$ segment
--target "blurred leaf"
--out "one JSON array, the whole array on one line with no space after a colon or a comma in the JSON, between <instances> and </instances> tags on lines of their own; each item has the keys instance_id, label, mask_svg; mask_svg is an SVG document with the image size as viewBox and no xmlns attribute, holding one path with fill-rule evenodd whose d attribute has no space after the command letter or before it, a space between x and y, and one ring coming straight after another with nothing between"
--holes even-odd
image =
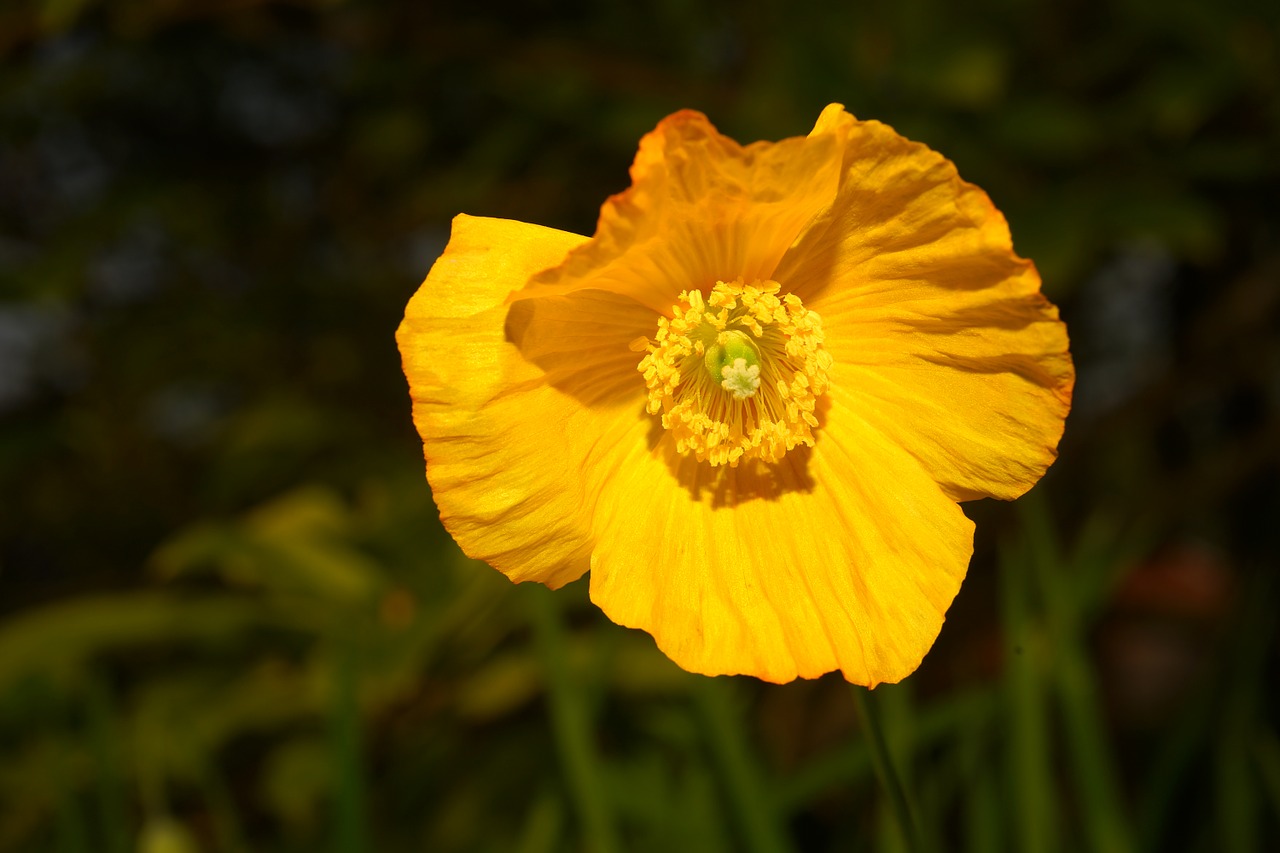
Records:
<instances>
[{"instance_id":1,"label":"blurred leaf","mask_svg":"<svg viewBox=\"0 0 1280 853\"><path fill-rule=\"evenodd\" d=\"M515 853L552 853L560 848L564 821L563 808L558 799L550 796L545 796L536 800L529 810L521 837Z\"/></svg>"},{"instance_id":2,"label":"blurred leaf","mask_svg":"<svg viewBox=\"0 0 1280 853\"><path fill-rule=\"evenodd\" d=\"M144 825L138 844L138 853L197 853L200 849L192 835L183 824L170 817L161 816L149 819Z\"/></svg>"},{"instance_id":3,"label":"blurred leaf","mask_svg":"<svg viewBox=\"0 0 1280 853\"><path fill-rule=\"evenodd\" d=\"M160 590L84 597L29 610L0 625L0 685L7 685L31 673L70 685L84 680L91 658L108 650L144 645L161 646L177 642L222 646L243 636L249 628L263 625L267 620L253 604L239 597L208 595L195 599Z\"/></svg>"},{"instance_id":4,"label":"blurred leaf","mask_svg":"<svg viewBox=\"0 0 1280 853\"><path fill-rule=\"evenodd\" d=\"M233 738L256 732L268 732L286 722L317 719L323 713L326 693L304 673L294 672L280 666L267 666L246 675L201 670L152 678L137 694L132 712L134 757L137 763L166 777L174 777L190 783L198 782L221 748Z\"/></svg>"},{"instance_id":5,"label":"blurred leaf","mask_svg":"<svg viewBox=\"0 0 1280 853\"><path fill-rule=\"evenodd\" d=\"M459 713L480 720L492 719L506 715L541 692L543 680L541 666L530 650L519 650L496 658L465 680L459 687L456 701Z\"/></svg>"},{"instance_id":6,"label":"blurred leaf","mask_svg":"<svg viewBox=\"0 0 1280 853\"><path fill-rule=\"evenodd\" d=\"M333 788L332 761L329 755L329 744L318 737L308 736L285 741L274 749L267 758L259 786L264 804L281 821L299 828L312 828L320 819L319 810Z\"/></svg>"},{"instance_id":7,"label":"blurred leaf","mask_svg":"<svg viewBox=\"0 0 1280 853\"><path fill-rule=\"evenodd\" d=\"M152 562L163 575L171 577L203 568L213 568L229 580L288 594L304 594L328 601L352 605L368 603L383 583L384 574L376 563L346 543L351 527L350 512L330 490L309 486L289 493L251 512L242 521L228 525L203 523L179 534L158 549Z\"/></svg>"},{"instance_id":8,"label":"blurred leaf","mask_svg":"<svg viewBox=\"0 0 1280 853\"><path fill-rule=\"evenodd\" d=\"M1262 778L1274 821L1280 824L1280 738L1272 731L1261 731L1257 738L1257 742L1253 751Z\"/></svg>"},{"instance_id":9,"label":"blurred leaf","mask_svg":"<svg viewBox=\"0 0 1280 853\"><path fill-rule=\"evenodd\" d=\"M1084 104L1042 93L1034 99L1017 101L1008 105L995 119L995 128L1001 142L1020 157L1049 162L1081 160L1098 150L1105 140L1106 130L1098 115Z\"/></svg>"},{"instance_id":10,"label":"blurred leaf","mask_svg":"<svg viewBox=\"0 0 1280 853\"><path fill-rule=\"evenodd\" d=\"M52 32L61 32L70 26L91 0L42 0L40 4L40 24L46 30Z\"/></svg>"},{"instance_id":11,"label":"blurred leaf","mask_svg":"<svg viewBox=\"0 0 1280 853\"><path fill-rule=\"evenodd\" d=\"M1009 59L1006 51L999 44L974 41L959 43L940 64L939 68L931 75L936 93L943 102L953 106L976 110L993 108L1004 97L1009 81Z\"/></svg>"}]
</instances>

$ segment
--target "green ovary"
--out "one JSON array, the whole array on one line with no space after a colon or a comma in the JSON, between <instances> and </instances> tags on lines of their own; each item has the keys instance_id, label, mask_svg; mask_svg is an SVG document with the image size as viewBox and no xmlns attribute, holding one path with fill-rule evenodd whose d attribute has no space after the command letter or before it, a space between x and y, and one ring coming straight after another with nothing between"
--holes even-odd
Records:
<instances>
[{"instance_id":1,"label":"green ovary","mask_svg":"<svg viewBox=\"0 0 1280 853\"><path fill-rule=\"evenodd\" d=\"M760 356L755 345L746 333L734 330L722 332L717 335L716 342L707 348L704 358L704 365L710 377L736 400L745 400L755 395L760 383Z\"/></svg>"}]
</instances>

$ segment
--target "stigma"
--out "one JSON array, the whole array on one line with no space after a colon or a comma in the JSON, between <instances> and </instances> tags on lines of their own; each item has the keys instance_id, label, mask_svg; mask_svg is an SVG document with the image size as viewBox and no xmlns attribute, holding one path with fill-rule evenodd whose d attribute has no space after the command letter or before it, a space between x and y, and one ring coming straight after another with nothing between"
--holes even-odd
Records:
<instances>
[{"instance_id":1,"label":"stigma","mask_svg":"<svg viewBox=\"0 0 1280 853\"><path fill-rule=\"evenodd\" d=\"M736 358L732 365L727 365L721 368L722 381L720 386L732 395L735 400L745 400L755 395L760 385L760 369L758 365L748 365L744 358Z\"/></svg>"}]
</instances>

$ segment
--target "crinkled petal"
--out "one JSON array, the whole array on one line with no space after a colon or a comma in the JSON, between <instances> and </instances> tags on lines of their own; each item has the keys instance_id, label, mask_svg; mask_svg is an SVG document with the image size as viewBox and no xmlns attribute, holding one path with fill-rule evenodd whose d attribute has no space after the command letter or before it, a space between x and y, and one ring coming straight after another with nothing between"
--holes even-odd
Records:
<instances>
[{"instance_id":1,"label":"crinkled petal","mask_svg":"<svg viewBox=\"0 0 1280 853\"><path fill-rule=\"evenodd\" d=\"M428 478L445 526L468 555L488 562L516 581L537 580L555 588L578 577L589 567L592 502L584 492L583 466L590 465L598 442L606 441L610 422L596 422L620 407L638 414L644 394L635 371L636 356L625 345L652 321L652 313L614 294L591 292L511 306L504 300L537 272L562 261L566 253L586 238L519 222L457 217L449 244L410 303L397 337L412 396L414 420L425 446ZM592 316L589 324L581 321L583 311Z\"/></svg>"},{"instance_id":2,"label":"crinkled petal","mask_svg":"<svg viewBox=\"0 0 1280 853\"><path fill-rule=\"evenodd\" d=\"M1040 280L1032 264L1014 254L1006 221L980 189L961 180L950 162L924 146L904 139L879 122L860 122L833 106L819 119L819 127L848 126L840 187L833 206L801 237L780 264L776 277L823 317L827 348L834 358L831 393L919 459L953 499L966 500L986 496L1013 499L1031 487L1054 460L1075 383L1065 326L1040 292Z\"/></svg>"},{"instance_id":3,"label":"crinkled petal","mask_svg":"<svg viewBox=\"0 0 1280 853\"><path fill-rule=\"evenodd\" d=\"M780 259L809 222L831 203L837 186L843 125L774 143L762 141L745 147L718 133L703 114L684 110L665 119L642 140L631 171L632 187L606 201L593 239L570 254L565 263L537 277L516 299L593 288L626 294L661 314L668 314L683 289L710 289L718 281L770 279Z\"/></svg>"},{"instance_id":4,"label":"crinkled petal","mask_svg":"<svg viewBox=\"0 0 1280 853\"><path fill-rule=\"evenodd\" d=\"M899 680L914 670L935 639L968 565L973 527L954 501L986 495L1013 497L1030 487L1054 458L1074 379L1063 325L1041 295L1035 267L1014 255L1004 220L981 191L961 181L946 159L876 123L860 123L833 104L808 137L742 147L722 136L698 113L676 113L643 140L632 172L633 187L605 203L594 239L508 222L459 218L450 245L413 301L398 334L431 480L445 525L465 550L517 579L561 585L591 568L591 597L618 623L647 630L674 661L693 672L749 674L777 682L839 670L851 681L868 685ZM714 467L679 454L656 417L645 415L635 349L685 290L738 279L775 279L823 317L826 347L834 361L813 448L798 447L777 462Z\"/></svg>"},{"instance_id":5,"label":"crinkled petal","mask_svg":"<svg viewBox=\"0 0 1280 853\"><path fill-rule=\"evenodd\" d=\"M685 669L706 674L747 674L778 683L838 670L851 682L869 685L900 680L914 670L933 643L965 573L972 550L972 524L911 455L848 408L834 404L816 448L791 451L779 464L715 468L675 454L667 437L658 441L641 425L633 426L620 443L599 485L591 579L591 599L616 622L650 632L664 652Z\"/></svg>"}]
</instances>

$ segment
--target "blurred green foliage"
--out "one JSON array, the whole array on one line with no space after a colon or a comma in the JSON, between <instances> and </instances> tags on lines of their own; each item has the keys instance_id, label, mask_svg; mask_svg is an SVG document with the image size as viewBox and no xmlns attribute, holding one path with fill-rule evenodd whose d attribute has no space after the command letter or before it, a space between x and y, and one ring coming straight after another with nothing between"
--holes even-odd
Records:
<instances>
[{"instance_id":1,"label":"blurred green foliage","mask_svg":"<svg viewBox=\"0 0 1280 853\"><path fill-rule=\"evenodd\" d=\"M1073 2L718 3L613 4L535 0L489 3L20 0L0 8L0 817L0 849L20 851L475 850L901 850L878 791L847 687L835 677L780 687L682 674L641 634L609 624L576 584L557 594L517 587L459 554L435 519L392 335L407 299L444 245L455 212L504 216L590 233L600 201L623 187L636 140L666 113L693 106L741 141L802 134L829 100L935 146L992 195L1071 326L1081 376L1060 464L1024 503L967 507L980 523L975 563L936 649L908 683L876 690L891 745L938 850L1265 851L1280 846L1280 655L1276 629L1280 494L1280 7L1266 0Z\"/></svg>"}]
</instances>

